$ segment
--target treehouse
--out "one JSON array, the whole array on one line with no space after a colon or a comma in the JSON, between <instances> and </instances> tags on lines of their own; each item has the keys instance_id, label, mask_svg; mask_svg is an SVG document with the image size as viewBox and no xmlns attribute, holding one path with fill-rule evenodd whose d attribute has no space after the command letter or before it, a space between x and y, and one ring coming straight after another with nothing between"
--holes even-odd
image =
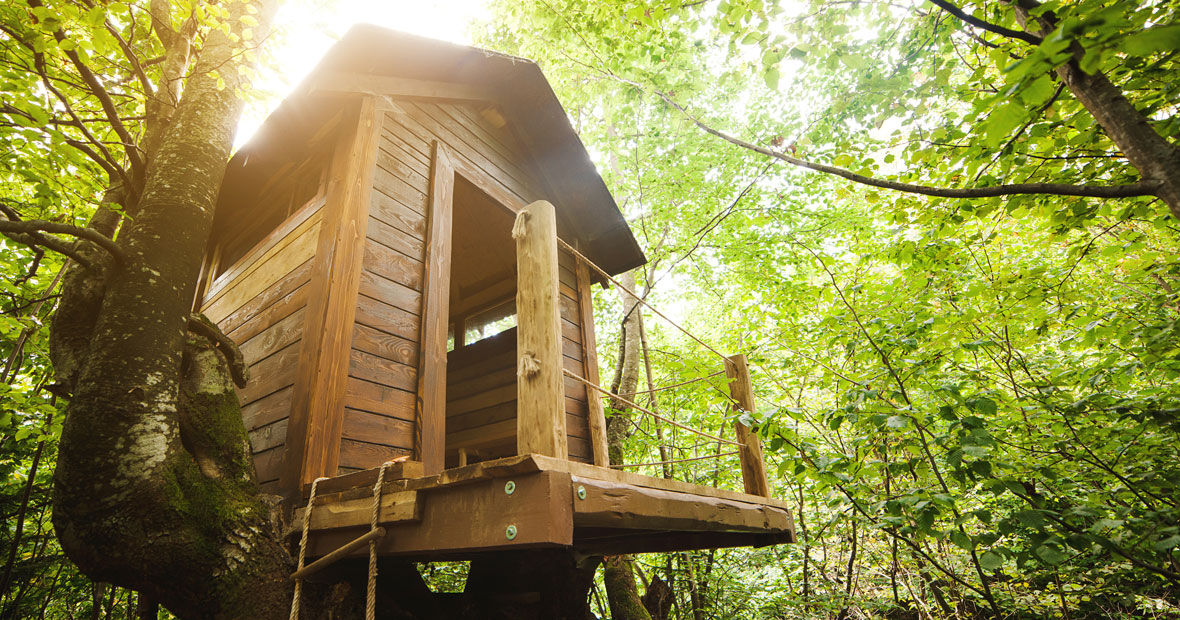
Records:
<instances>
[{"instance_id":1,"label":"treehouse","mask_svg":"<svg viewBox=\"0 0 1180 620\"><path fill-rule=\"evenodd\" d=\"M381 554L427 559L461 558L492 549L567 547L592 555L781 543L794 539L789 508L769 495L758 439L739 423L734 440L745 479L744 493L630 473L609 464L591 305L591 286L645 263L645 257L539 68L530 61L360 25L343 38L230 162L220 195L195 305L239 345L249 367L249 383L238 391L262 489L283 496L308 530L307 557L352 551L370 530L375 495ZM744 357L725 359L735 397L753 411Z\"/></svg>"}]
</instances>

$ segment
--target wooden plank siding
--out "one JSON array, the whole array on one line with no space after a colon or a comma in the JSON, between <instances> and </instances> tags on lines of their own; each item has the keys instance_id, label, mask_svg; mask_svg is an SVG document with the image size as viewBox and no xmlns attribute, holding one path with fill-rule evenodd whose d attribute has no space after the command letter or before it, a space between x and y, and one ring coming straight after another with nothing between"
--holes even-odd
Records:
<instances>
[{"instance_id":1,"label":"wooden plank siding","mask_svg":"<svg viewBox=\"0 0 1180 620\"><path fill-rule=\"evenodd\" d=\"M376 144L376 160L365 239L348 374L344 396L344 416L337 474L375 467L392 458L415 453L415 416L420 354L421 325L430 167L428 158L400 132L392 130L383 119Z\"/></svg>"},{"instance_id":2,"label":"wooden plank siding","mask_svg":"<svg viewBox=\"0 0 1180 620\"><path fill-rule=\"evenodd\" d=\"M249 369L248 385L238 390L244 423L250 439L259 481L265 491L275 491L284 458L288 421L304 325L313 257L322 219L322 200L318 200L294 214L215 281L200 304L200 310L238 344Z\"/></svg>"},{"instance_id":3,"label":"wooden plank siding","mask_svg":"<svg viewBox=\"0 0 1180 620\"><path fill-rule=\"evenodd\" d=\"M413 342L413 332L421 329L416 308L421 308L421 279L426 277L415 269L423 260L434 143L444 145L458 173L511 211L550 193L538 179L517 140L483 116L477 103L386 100L384 125L379 144L374 199L368 245L380 244L381 250L368 250L357 322L381 310L386 320L384 331ZM446 465L456 464L458 447L479 451L479 460L515 454L515 330L465 348L458 357L449 353L447 366ZM572 371L582 375L584 363L578 284L573 258L562 252L559 277L563 364ZM584 462L593 462L585 386L569 380L564 382L569 458ZM372 300L387 299L375 287L396 282L400 298L378 310ZM414 274L410 274L404 258L417 258ZM384 389L397 389L392 377L380 384Z\"/></svg>"}]
</instances>

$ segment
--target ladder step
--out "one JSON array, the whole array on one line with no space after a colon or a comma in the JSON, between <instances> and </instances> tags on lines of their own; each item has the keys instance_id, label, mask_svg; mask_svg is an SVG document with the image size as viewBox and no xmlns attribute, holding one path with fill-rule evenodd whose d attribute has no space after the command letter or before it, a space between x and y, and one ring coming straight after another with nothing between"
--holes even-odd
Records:
<instances>
[{"instance_id":1,"label":"ladder step","mask_svg":"<svg viewBox=\"0 0 1180 620\"><path fill-rule=\"evenodd\" d=\"M292 580L305 578L345 557L354 551L372 541L382 539L386 533L385 527L378 527L369 531L339 548L325 555L314 562L293 573L290 577Z\"/></svg>"}]
</instances>

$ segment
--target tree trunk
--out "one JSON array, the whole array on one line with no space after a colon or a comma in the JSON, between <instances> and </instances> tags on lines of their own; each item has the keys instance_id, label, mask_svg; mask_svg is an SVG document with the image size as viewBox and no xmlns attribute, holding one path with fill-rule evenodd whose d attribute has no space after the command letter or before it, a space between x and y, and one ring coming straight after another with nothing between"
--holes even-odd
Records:
<instances>
[{"instance_id":1,"label":"tree trunk","mask_svg":"<svg viewBox=\"0 0 1180 620\"><path fill-rule=\"evenodd\" d=\"M638 300L629 293L635 289L635 276L629 272L619 276L619 294L623 310L623 317L620 325L619 354L611 387L612 392L633 399L638 385L639 370L640 332L640 316ZM644 607L637 590L629 556L610 556L603 560L604 580L612 620L651 620L651 616ZM607 425L609 463L619 464L624 461L623 445L629 434L630 418L627 413L630 407L616 400L610 404L618 413L609 417Z\"/></svg>"},{"instance_id":2,"label":"tree trunk","mask_svg":"<svg viewBox=\"0 0 1180 620\"><path fill-rule=\"evenodd\" d=\"M1147 117L1137 109L1119 88L1100 72L1089 74L1082 70L1079 63L1083 52L1079 44L1073 43L1073 58L1056 69L1056 74L1075 97L1094 118L1127 159L1145 179L1158 181L1160 185L1155 194L1170 208L1174 217L1180 220L1180 150L1152 128ZM1028 12L1040 6L1036 0L1016 0L1015 7L1018 23L1043 37L1056 27L1056 19L1050 11L1033 20ZM1029 28L1030 21L1040 27Z\"/></svg>"},{"instance_id":3,"label":"tree trunk","mask_svg":"<svg viewBox=\"0 0 1180 620\"><path fill-rule=\"evenodd\" d=\"M63 379L75 389L66 413L54 483L54 524L63 550L91 578L142 591L182 618L281 618L287 616L291 587L287 578L291 563L270 508L258 498L248 443L225 361L210 343L185 337L198 271L241 106L236 94L242 57L226 33L213 28L207 36L180 103L145 178L136 218L122 230L117 242L127 256L122 267L107 266L101 294L89 291L77 297L96 301L92 322L81 316L59 317L54 324L59 334L70 330L70 351L79 354ZM226 83L221 89L210 73L217 69ZM72 287L94 284L89 278L75 278ZM258 20L265 25L271 13L263 7ZM232 11L243 11L247 5L234 4Z\"/></svg>"}]
</instances>

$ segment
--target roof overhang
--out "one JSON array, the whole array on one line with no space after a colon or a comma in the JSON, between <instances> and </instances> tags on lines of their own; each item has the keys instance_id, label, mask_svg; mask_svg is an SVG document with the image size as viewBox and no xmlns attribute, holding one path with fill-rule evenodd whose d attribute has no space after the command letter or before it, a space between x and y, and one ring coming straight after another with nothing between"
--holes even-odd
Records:
<instances>
[{"instance_id":1,"label":"roof overhang","mask_svg":"<svg viewBox=\"0 0 1180 620\"><path fill-rule=\"evenodd\" d=\"M341 109L337 100L325 95L344 92L400 97L485 102L493 104L503 114L506 125L520 142L553 196L546 196L569 225L569 231L579 242L587 256L612 276L646 263L642 250L543 73L533 61L480 49L424 38L366 24L356 25L335 44L299 87L265 122L256 136L235 155L227 172L227 183L240 182L247 161L271 162L309 138Z\"/></svg>"}]
</instances>

